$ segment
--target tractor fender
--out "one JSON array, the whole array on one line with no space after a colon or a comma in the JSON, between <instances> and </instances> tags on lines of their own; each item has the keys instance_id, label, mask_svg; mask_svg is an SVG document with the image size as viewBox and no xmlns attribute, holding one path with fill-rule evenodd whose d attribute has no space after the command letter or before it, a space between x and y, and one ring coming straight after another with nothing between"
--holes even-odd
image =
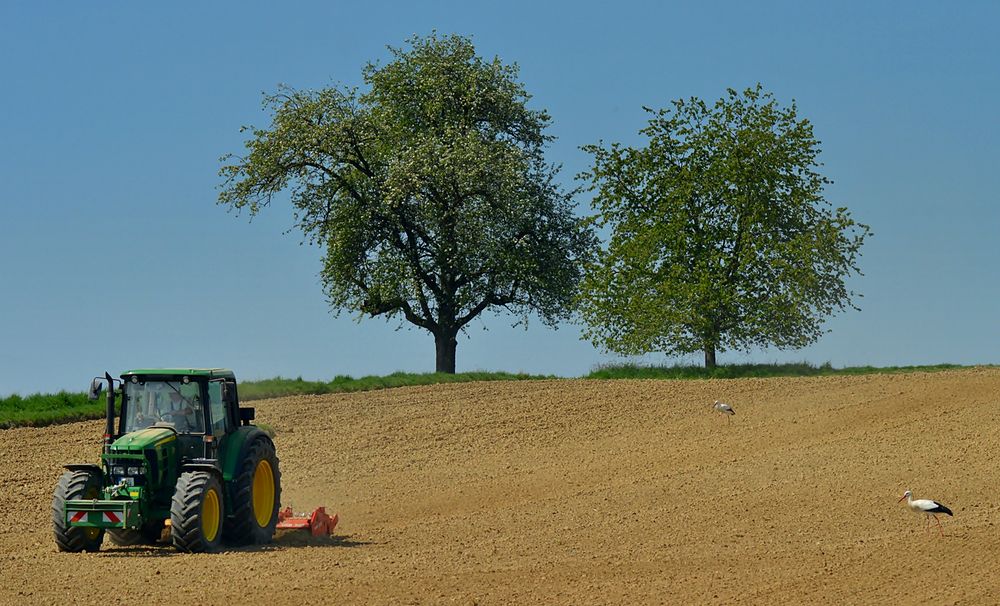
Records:
<instances>
[{"instance_id":1,"label":"tractor fender","mask_svg":"<svg viewBox=\"0 0 1000 606\"><path fill-rule=\"evenodd\" d=\"M223 479L222 471L219 466L218 461L209 459L196 459L184 463L180 465L179 473L191 471L203 471L208 472L215 476L221 483Z\"/></svg>"},{"instance_id":2,"label":"tractor fender","mask_svg":"<svg viewBox=\"0 0 1000 606\"><path fill-rule=\"evenodd\" d=\"M273 442L267 434L256 426L249 425L241 427L227 437L219 454L222 465L222 472L225 486L227 490L230 484L239 472L240 465L245 458L252 443L259 439L267 440L273 446Z\"/></svg>"},{"instance_id":3,"label":"tractor fender","mask_svg":"<svg viewBox=\"0 0 1000 606\"><path fill-rule=\"evenodd\" d=\"M240 428L227 436L220 449L219 456L222 467L223 488L226 498L226 514L231 515L230 507L233 501L233 483L252 444L259 439L267 440L273 448L273 442L265 432L253 425L239 427Z\"/></svg>"},{"instance_id":4,"label":"tractor fender","mask_svg":"<svg viewBox=\"0 0 1000 606\"><path fill-rule=\"evenodd\" d=\"M87 463L72 463L70 464L64 464L63 467L70 471L85 471L90 472L100 477L103 476L103 469L99 465Z\"/></svg>"}]
</instances>

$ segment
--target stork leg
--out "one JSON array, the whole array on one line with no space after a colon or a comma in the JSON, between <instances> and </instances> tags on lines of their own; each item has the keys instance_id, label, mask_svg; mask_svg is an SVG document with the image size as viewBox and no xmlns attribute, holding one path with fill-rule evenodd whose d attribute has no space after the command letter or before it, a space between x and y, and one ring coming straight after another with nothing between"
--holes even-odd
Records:
<instances>
[{"instance_id":1,"label":"stork leg","mask_svg":"<svg viewBox=\"0 0 1000 606\"><path fill-rule=\"evenodd\" d=\"M940 535L941 536L943 537L943 532L942 527L939 520L936 516L936 515L931 516L933 517L938 526Z\"/></svg>"}]
</instances>

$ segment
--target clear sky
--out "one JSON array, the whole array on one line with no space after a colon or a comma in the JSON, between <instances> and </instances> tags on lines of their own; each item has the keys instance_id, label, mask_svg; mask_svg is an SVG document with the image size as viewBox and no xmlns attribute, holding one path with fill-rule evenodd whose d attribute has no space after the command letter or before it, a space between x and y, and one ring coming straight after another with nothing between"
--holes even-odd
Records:
<instances>
[{"instance_id":1,"label":"clear sky","mask_svg":"<svg viewBox=\"0 0 1000 606\"><path fill-rule=\"evenodd\" d=\"M363 64L387 59L386 45L400 46L411 34L456 33L472 37L480 55L518 64L534 108L547 108L553 119L548 160L562 164L565 184L589 163L579 146L601 140L640 144L637 132L647 121L641 106L663 107L678 97L720 98L727 87L741 89L760 81L784 105L794 100L822 142L828 201L846 207L874 231L859 260L865 275L850 281L862 310L845 312L826 322L830 332L807 350L720 353L720 362L829 361L836 366L998 363L1000 291L1000 2L535 2L0 2L0 394L83 390L93 375L156 366L231 366L242 379L301 376L307 379L434 370L433 340L427 333L383 321L331 315L318 282L321 250L300 243L288 206L274 205L251 223L217 206L219 156L242 149L241 125L270 123L259 101L281 83L300 89L360 83ZM475 324L458 346L457 369L519 371L576 377L617 358L597 350L570 324L553 331L534 321L526 331L500 315ZM647 362L700 362L699 358L646 357ZM580 213L590 210L582 195Z\"/></svg>"}]
</instances>

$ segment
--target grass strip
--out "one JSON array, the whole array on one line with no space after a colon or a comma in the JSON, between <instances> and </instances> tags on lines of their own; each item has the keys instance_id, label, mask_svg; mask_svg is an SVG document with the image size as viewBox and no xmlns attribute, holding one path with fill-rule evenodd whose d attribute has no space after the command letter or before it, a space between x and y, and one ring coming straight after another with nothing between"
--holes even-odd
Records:
<instances>
[{"instance_id":1,"label":"grass strip","mask_svg":"<svg viewBox=\"0 0 1000 606\"><path fill-rule=\"evenodd\" d=\"M551 379L557 377L499 372L433 373L415 373L397 372L389 375L381 376L372 375L355 379L349 376L341 375L328 382L316 381L306 381L301 378L291 379L279 377L271 379L241 382L238 387L239 394L241 401L297 395L314 395L365 391L398 387L480 381L499 381Z\"/></svg>"},{"instance_id":2,"label":"grass strip","mask_svg":"<svg viewBox=\"0 0 1000 606\"><path fill-rule=\"evenodd\" d=\"M344 375L338 376L328 382L281 378L241 382L238 386L240 401L247 401L286 396L353 392L409 386L479 381L550 379L557 377L499 372L435 373L412 373L399 372L384 376L368 376L357 379ZM56 394L36 394L24 397L15 395L0 399L0 429L29 426L37 427L104 417L106 402L104 394L96 401L88 401L86 393L60 392Z\"/></svg>"},{"instance_id":3,"label":"grass strip","mask_svg":"<svg viewBox=\"0 0 1000 606\"><path fill-rule=\"evenodd\" d=\"M803 362L798 363L723 365L710 369L695 365L649 366L630 364L615 364L600 366L585 377L589 379L718 379L825 376L904 373L919 372L935 372L968 367L950 364L910 366L875 367L871 366L836 368L828 363L818 366Z\"/></svg>"},{"instance_id":4,"label":"grass strip","mask_svg":"<svg viewBox=\"0 0 1000 606\"><path fill-rule=\"evenodd\" d=\"M0 400L0 429L24 426L42 426L104 417L106 400L90 401L85 393L73 393L62 391L55 394L35 394L24 397L13 395Z\"/></svg>"},{"instance_id":5,"label":"grass strip","mask_svg":"<svg viewBox=\"0 0 1000 606\"><path fill-rule=\"evenodd\" d=\"M715 379L880 374L916 372L932 372L969 367L952 364L943 364L923 366L833 368L829 363L818 366L803 363L725 365L710 369L694 365L650 366L619 364L601 366L584 377L588 379L651 379L670 380L693 379ZM287 396L355 392L398 387L479 381L556 379L560 377L503 372L424 373L397 372L389 375L354 378L342 374L327 382L277 377L272 379L241 382L238 387L241 402ZM14 395L0 399L0 429L28 426L42 426L104 417L105 397L93 402L88 400L85 393L60 392L55 394L36 394L24 397Z\"/></svg>"}]
</instances>

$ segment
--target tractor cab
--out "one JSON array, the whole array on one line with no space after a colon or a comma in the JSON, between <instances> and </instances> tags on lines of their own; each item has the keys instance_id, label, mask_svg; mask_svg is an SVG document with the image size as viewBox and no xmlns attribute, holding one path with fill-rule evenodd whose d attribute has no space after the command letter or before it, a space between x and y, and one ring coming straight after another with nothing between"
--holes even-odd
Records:
<instances>
[{"instance_id":1,"label":"tractor cab","mask_svg":"<svg viewBox=\"0 0 1000 606\"><path fill-rule=\"evenodd\" d=\"M252 416L252 409L239 409L235 377L232 372L220 369L158 369L128 371L122 374L121 409L117 431L115 437L119 439L135 432L151 428L167 428L175 434L182 459L216 459L216 449L224 438L246 422L243 417Z\"/></svg>"}]
</instances>

